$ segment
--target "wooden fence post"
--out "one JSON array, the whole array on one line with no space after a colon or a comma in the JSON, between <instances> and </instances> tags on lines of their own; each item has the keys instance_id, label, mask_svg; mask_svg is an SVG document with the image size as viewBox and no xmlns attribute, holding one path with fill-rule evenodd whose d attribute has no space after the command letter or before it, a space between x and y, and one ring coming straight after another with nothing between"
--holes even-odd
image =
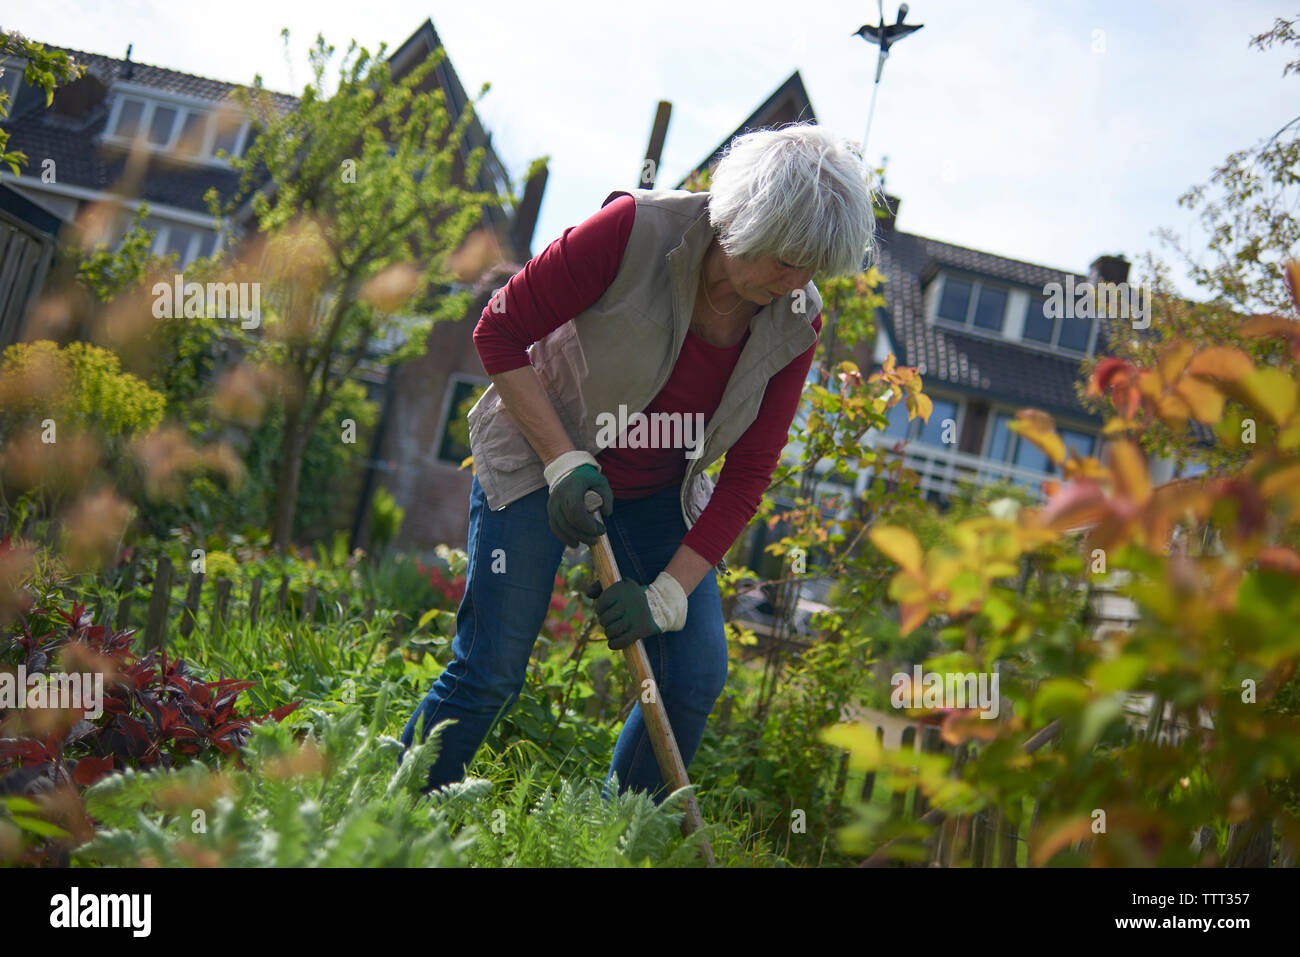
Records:
<instances>
[{"instance_id":1,"label":"wooden fence post","mask_svg":"<svg viewBox=\"0 0 1300 957\"><path fill-rule=\"evenodd\" d=\"M863 803L870 803L873 796L875 777L875 771L867 773L864 777L861 792L861 798ZM883 741L884 730L882 726L876 726L876 734L878 743Z\"/></svg>"},{"instance_id":2,"label":"wooden fence post","mask_svg":"<svg viewBox=\"0 0 1300 957\"><path fill-rule=\"evenodd\" d=\"M598 717L609 704L609 675L612 668L610 660L606 658L596 658L589 667L593 694L584 704L584 714L590 718ZM720 713L719 730L723 734L730 719L731 704L732 698L728 695L723 695L719 709Z\"/></svg>"},{"instance_id":3,"label":"wooden fence post","mask_svg":"<svg viewBox=\"0 0 1300 957\"><path fill-rule=\"evenodd\" d=\"M1226 867L1269 867L1272 859L1273 818L1261 818L1256 816L1247 820L1232 824L1229 833L1229 840L1225 863Z\"/></svg>"},{"instance_id":4,"label":"wooden fence post","mask_svg":"<svg viewBox=\"0 0 1300 957\"><path fill-rule=\"evenodd\" d=\"M842 799L847 780L848 766L850 756L848 751L843 751L840 756L837 769L836 778L828 805L827 812L828 821L834 822L838 818L842 805Z\"/></svg>"},{"instance_id":5,"label":"wooden fence post","mask_svg":"<svg viewBox=\"0 0 1300 957\"><path fill-rule=\"evenodd\" d=\"M214 610L214 623L224 636L226 624L227 609L232 585L231 579L221 577L217 580Z\"/></svg>"},{"instance_id":6,"label":"wooden fence post","mask_svg":"<svg viewBox=\"0 0 1300 957\"><path fill-rule=\"evenodd\" d=\"M310 585L305 592L301 615L301 621L309 624L313 621L315 609L318 598L318 593L316 585Z\"/></svg>"},{"instance_id":7,"label":"wooden fence post","mask_svg":"<svg viewBox=\"0 0 1300 957\"><path fill-rule=\"evenodd\" d=\"M263 584L263 577L260 575L254 579L250 588L249 599L249 607L248 620L250 627L256 628L258 621L260 600Z\"/></svg>"},{"instance_id":8,"label":"wooden fence post","mask_svg":"<svg viewBox=\"0 0 1300 957\"><path fill-rule=\"evenodd\" d=\"M891 794L891 818L900 819L905 817L907 796L910 788ZM914 749L916 734L916 726L910 725L901 732L900 750L904 751Z\"/></svg>"},{"instance_id":9,"label":"wooden fence post","mask_svg":"<svg viewBox=\"0 0 1300 957\"><path fill-rule=\"evenodd\" d=\"M195 625L201 596L203 582L205 576L203 572L193 571L190 578L180 623L180 633L182 637L189 637Z\"/></svg>"},{"instance_id":10,"label":"wooden fence post","mask_svg":"<svg viewBox=\"0 0 1300 957\"><path fill-rule=\"evenodd\" d=\"M1016 811L1012 813L1004 813L1000 815L998 844L997 845L998 857L996 866L1000 868L1014 868L1018 867L1017 859L1020 827L1022 810L1018 801Z\"/></svg>"},{"instance_id":11,"label":"wooden fence post","mask_svg":"<svg viewBox=\"0 0 1300 957\"><path fill-rule=\"evenodd\" d=\"M937 855L937 861L941 867L951 867L961 818L949 818L944 821L941 833ZM960 773L967 759L970 747L967 743L963 742L954 748L954 759L952 767L952 773L954 777L960 778Z\"/></svg>"},{"instance_id":12,"label":"wooden fence post","mask_svg":"<svg viewBox=\"0 0 1300 957\"><path fill-rule=\"evenodd\" d=\"M130 610L132 605L134 587L139 561L139 552L133 552L132 557L128 564L123 580L118 583L116 590L121 596L117 606L115 617L115 630L120 632L128 627Z\"/></svg>"},{"instance_id":13,"label":"wooden fence post","mask_svg":"<svg viewBox=\"0 0 1300 957\"><path fill-rule=\"evenodd\" d=\"M171 559L164 555L159 558L153 584L153 589L144 639L145 652L163 647L173 574L173 569Z\"/></svg>"}]
</instances>

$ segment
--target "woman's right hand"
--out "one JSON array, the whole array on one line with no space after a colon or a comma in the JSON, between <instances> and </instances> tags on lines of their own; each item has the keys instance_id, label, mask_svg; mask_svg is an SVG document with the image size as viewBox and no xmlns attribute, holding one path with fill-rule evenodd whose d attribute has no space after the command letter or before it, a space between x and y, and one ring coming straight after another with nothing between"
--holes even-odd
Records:
<instances>
[{"instance_id":1,"label":"woman's right hand","mask_svg":"<svg viewBox=\"0 0 1300 957\"><path fill-rule=\"evenodd\" d=\"M613 495L608 482L598 468L589 464L581 464L560 478L550 490L547 505L550 527L554 534L572 548L580 542L593 546L605 532L605 526L586 508L585 499L587 491L596 491L602 501L601 512L607 519L613 512Z\"/></svg>"}]
</instances>

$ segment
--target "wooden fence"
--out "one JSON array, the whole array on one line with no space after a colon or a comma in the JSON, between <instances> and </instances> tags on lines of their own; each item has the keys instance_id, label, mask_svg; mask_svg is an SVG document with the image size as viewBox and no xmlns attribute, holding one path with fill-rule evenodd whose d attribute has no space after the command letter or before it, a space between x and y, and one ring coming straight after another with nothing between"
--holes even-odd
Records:
<instances>
[{"instance_id":1,"label":"wooden fence","mask_svg":"<svg viewBox=\"0 0 1300 957\"><path fill-rule=\"evenodd\" d=\"M274 599L268 592L266 577L257 576L248 581L245 600L233 603L234 581L218 576L213 584L205 587L207 575L203 572L191 571L185 596L176 609L172 593L177 576L172 559L162 555L156 562L144 625L134 641L142 652L168 647L170 628L176 628L182 637L188 637L196 626L202 601L210 600L209 617L215 638L219 639L226 629L237 623L236 606L244 623L255 627L267 614L283 620L290 612L298 622L314 621L317 609L324 603L336 603L344 610L352 607L351 597L346 591L324 597L315 585L306 587L299 609L292 608L289 576L281 576ZM103 597L94 599L91 612L94 624L109 625L119 631L130 628L141 564L139 556L134 556L111 587L119 597L116 608L106 609ZM409 625L404 615L398 612L389 628L388 641L394 643ZM365 602L359 616L368 626L374 618L375 602L371 596ZM65 586L62 593L71 600L81 598L80 592L72 586Z\"/></svg>"},{"instance_id":2,"label":"wooden fence","mask_svg":"<svg viewBox=\"0 0 1300 957\"><path fill-rule=\"evenodd\" d=\"M953 867L1022 867L1020 848L1025 847L1024 861L1032 863L1031 835L1038 823L1042 800L1034 800L1032 813L1016 815L997 808L953 818L930 806L924 793L915 785L906 791L889 794L891 822L921 821L935 828L925 843L924 859L906 866ZM1271 819L1254 819L1229 826L1228 846L1219 865L1230 867L1297 867L1297 852L1284 841L1274 849L1275 824ZM980 742L968 742L955 746L942 741L938 726L913 724L903 728L898 746L903 751L917 748L917 734L921 735L919 752L945 754L952 760L950 775L959 777L962 767L977 756ZM839 759L837 776L827 820L836 820L850 795L847 788L849 755L845 752ZM1054 741L1058 727L1054 722L1026 741L1025 751L1031 754ZM895 842L891 840L875 850L860 866L877 867L899 863L889 853ZM1207 824L1190 837L1189 846L1198 851L1216 844L1215 830ZM867 773L854 797L864 803L872 802L877 784L875 773ZM868 723L883 745L886 728ZM1134 736L1141 741L1151 730L1138 728ZM1074 841L1072 850L1084 850L1087 841Z\"/></svg>"}]
</instances>

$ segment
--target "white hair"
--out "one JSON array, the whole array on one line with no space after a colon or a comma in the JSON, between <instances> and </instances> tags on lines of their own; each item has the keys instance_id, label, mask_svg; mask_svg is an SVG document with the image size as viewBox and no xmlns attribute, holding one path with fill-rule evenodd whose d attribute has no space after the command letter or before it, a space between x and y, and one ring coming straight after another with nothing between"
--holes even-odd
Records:
<instances>
[{"instance_id":1,"label":"white hair","mask_svg":"<svg viewBox=\"0 0 1300 957\"><path fill-rule=\"evenodd\" d=\"M831 276L858 273L875 261L873 190L869 187L856 145L812 123L797 123L780 128L754 131L735 138L727 147L712 176L709 203L710 222L719 233L719 242L728 255L751 260L770 254L796 266L822 271Z\"/></svg>"}]
</instances>

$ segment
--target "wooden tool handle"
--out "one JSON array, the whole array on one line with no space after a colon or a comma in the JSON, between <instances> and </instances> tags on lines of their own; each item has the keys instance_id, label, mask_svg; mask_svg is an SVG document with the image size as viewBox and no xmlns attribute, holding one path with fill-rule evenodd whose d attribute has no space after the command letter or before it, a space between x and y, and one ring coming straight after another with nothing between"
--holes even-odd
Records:
<instances>
[{"instance_id":1,"label":"wooden tool handle","mask_svg":"<svg viewBox=\"0 0 1300 957\"><path fill-rule=\"evenodd\" d=\"M643 697L640 703L642 717L649 733L661 773L673 791L690 783L654 677L646 651L640 640L622 650L636 687L651 690L651 700L648 704ZM591 548L597 574L603 588L608 588L622 579L607 534L603 534ZM688 794L682 825L683 834L690 834L703 826L703 821L693 794ZM584 505L594 513L602 507L601 495L590 489L584 497ZM707 838L701 848L709 866L716 864Z\"/></svg>"}]
</instances>

